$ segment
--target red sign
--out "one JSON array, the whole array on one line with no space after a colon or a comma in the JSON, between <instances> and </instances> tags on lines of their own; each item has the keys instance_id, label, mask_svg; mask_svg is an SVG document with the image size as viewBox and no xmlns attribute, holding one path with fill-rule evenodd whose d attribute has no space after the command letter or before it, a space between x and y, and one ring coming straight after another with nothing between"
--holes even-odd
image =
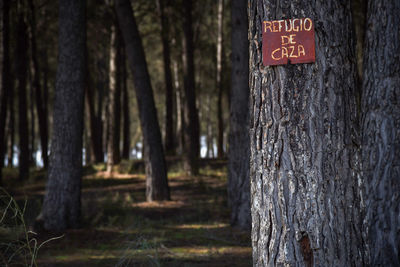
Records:
<instances>
[{"instance_id":1,"label":"red sign","mask_svg":"<svg viewBox=\"0 0 400 267\"><path fill-rule=\"evenodd\" d=\"M263 63L265 66L272 65L280 65L289 63L293 64L315 62L315 47L314 24L310 18L303 18L299 19L278 20L272 21L263 21L263 31L262 36L263 42L263 46L262 50L263 54Z\"/></svg>"}]
</instances>

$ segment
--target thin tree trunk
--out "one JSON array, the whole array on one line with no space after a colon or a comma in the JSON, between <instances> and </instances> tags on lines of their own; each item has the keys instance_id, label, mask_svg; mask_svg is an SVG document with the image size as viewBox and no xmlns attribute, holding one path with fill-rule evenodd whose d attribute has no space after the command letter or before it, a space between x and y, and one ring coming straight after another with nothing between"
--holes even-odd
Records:
<instances>
[{"instance_id":1,"label":"thin tree trunk","mask_svg":"<svg viewBox=\"0 0 400 267\"><path fill-rule=\"evenodd\" d=\"M183 134L184 122L184 115L183 117L184 112L182 102L182 91L179 80L178 65L178 63L175 59L173 62L174 80L176 99L176 137L178 141L178 150L179 154L182 154L184 149L184 138Z\"/></svg>"},{"instance_id":2,"label":"thin tree trunk","mask_svg":"<svg viewBox=\"0 0 400 267\"><path fill-rule=\"evenodd\" d=\"M7 103L9 92L13 91L13 88L11 87L10 70L10 59L9 55L10 51L9 43L10 21L9 23L10 1L8 0L3 0L2 3L0 13L1 11L1 16L0 20L1 26L2 31L0 36L2 37L0 46L1 48L0 52L1 60L1 68L0 72L2 77L1 76L0 107L0 186L2 183L2 169L4 166L4 158L6 147L6 140L5 135L7 112Z\"/></svg>"},{"instance_id":3,"label":"thin tree trunk","mask_svg":"<svg viewBox=\"0 0 400 267\"><path fill-rule=\"evenodd\" d=\"M211 111L211 93L208 93L207 96L207 101L206 105L207 113L206 125L207 129L206 142L207 143L206 156L208 158L212 157L210 156L213 148L212 147L212 138L213 138L212 134Z\"/></svg>"},{"instance_id":4,"label":"thin tree trunk","mask_svg":"<svg viewBox=\"0 0 400 267\"><path fill-rule=\"evenodd\" d=\"M86 71L86 35L85 2L80 0L59 1L59 54L54 104L53 129L46 193L42 209L42 218L44 222L44 228L48 230L62 230L68 228L75 228L79 226L80 216L80 203L82 168L82 147L84 95Z\"/></svg>"},{"instance_id":5,"label":"thin tree trunk","mask_svg":"<svg viewBox=\"0 0 400 267\"><path fill-rule=\"evenodd\" d=\"M165 116L165 152L170 155L174 154L174 137L173 104L173 100L174 96L173 87L171 67L169 39L169 18L168 14L165 9L168 8L166 0L157 0L159 12L161 27L161 36L163 52L163 58L164 74L166 94L165 95L165 109L166 107Z\"/></svg>"},{"instance_id":6,"label":"thin tree trunk","mask_svg":"<svg viewBox=\"0 0 400 267\"><path fill-rule=\"evenodd\" d=\"M29 174L29 163L30 159L29 144L29 135L27 113L27 80L28 68L27 70L28 62L28 56L27 54L28 44L27 27L22 13L20 12L17 25L16 38L17 42L15 51L16 71L16 76L18 83L18 114L19 122L18 120L19 142L19 173L20 180L24 180L28 178Z\"/></svg>"},{"instance_id":7,"label":"thin tree trunk","mask_svg":"<svg viewBox=\"0 0 400 267\"><path fill-rule=\"evenodd\" d=\"M217 61L216 74L216 87L218 91L217 104L217 109L218 131L217 145L218 147L218 158L222 158L224 156L224 152L223 148L224 144L223 136L224 130L223 116L222 105L223 87L222 82L222 75L223 71L222 66L222 61L223 53L222 55L223 41L223 29L224 7L224 0L218 0L217 26L217 52L216 57Z\"/></svg>"},{"instance_id":8,"label":"thin tree trunk","mask_svg":"<svg viewBox=\"0 0 400 267\"><path fill-rule=\"evenodd\" d=\"M140 121L143 134L144 156L146 167L146 197L147 201L160 200L166 200L170 198L166 167L160 131L155 104L144 52L140 36L133 13L131 5L129 0L116 0L115 4L119 23L124 40L126 51L130 65L135 86L137 100L138 104Z\"/></svg>"},{"instance_id":9,"label":"thin tree trunk","mask_svg":"<svg viewBox=\"0 0 400 267\"><path fill-rule=\"evenodd\" d=\"M356 161L358 153L357 143L359 138L356 128L358 122L356 106L356 79L357 79L352 20L349 1L294 1L290 3L272 0L249 0L250 76L250 162L253 262L254 266L365 266L362 251L360 204ZM315 30L315 63L266 67L262 66L262 21L284 18L300 18L305 15L313 19Z\"/></svg>"},{"instance_id":10,"label":"thin tree trunk","mask_svg":"<svg viewBox=\"0 0 400 267\"><path fill-rule=\"evenodd\" d=\"M38 118L40 138L41 143L42 157L45 169L48 167L48 158L47 154L48 146L48 133L47 116L43 101L42 90L40 82L40 69L39 62L37 57L36 34L36 21L35 10L33 0L29 0L28 2L31 14L30 24L31 30L31 53L33 72L33 79L32 83L35 94L36 107ZM33 127L32 130L33 133Z\"/></svg>"},{"instance_id":11,"label":"thin tree trunk","mask_svg":"<svg viewBox=\"0 0 400 267\"><path fill-rule=\"evenodd\" d=\"M118 25L113 25L111 29L110 59L109 90L108 117L108 128L107 151L107 171L111 173L113 165L118 164L120 160L120 156L119 143L120 139L119 137L120 133L119 129L120 123L120 66L119 62L120 60L119 50L120 52L119 46Z\"/></svg>"},{"instance_id":12,"label":"thin tree trunk","mask_svg":"<svg viewBox=\"0 0 400 267\"><path fill-rule=\"evenodd\" d=\"M91 161L93 163L98 163L103 162L104 158L103 151L102 146L103 148L102 139L102 124L101 117L99 118L95 110L95 96L93 90L93 84L89 70L87 66L86 77L86 81L85 100L87 112L89 123L87 131L88 131L88 135L90 140L90 153L92 154ZM88 54L86 58L88 62ZM101 109L100 105L98 108Z\"/></svg>"},{"instance_id":13,"label":"thin tree trunk","mask_svg":"<svg viewBox=\"0 0 400 267\"><path fill-rule=\"evenodd\" d=\"M231 224L247 230L251 230L250 197L249 161L250 153L250 141L248 132L249 128L249 107L248 103L249 99L249 53L248 49L249 45L248 38L247 1L241 0L234 0L232 3L232 39L232 61L231 84L232 92L231 97L230 124L229 147L228 176L228 199L231 210Z\"/></svg>"},{"instance_id":14,"label":"thin tree trunk","mask_svg":"<svg viewBox=\"0 0 400 267\"><path fill-rule=\"evenodd\" d=\"M15 116L14 111L15 113L14 106L14 88L11 76L10 78L10 84L9 89L10 87L8 98L8 105L7 103L8 109L7 135L8 141L6 142L7 148L7 155L8 167L13 167L14 152L15 138Z\"/></svg>"},{"instance_id":15,"label":"thin tree trunk","mask_svg":"<svg viewBox=\"0 0 400 267\"><path fill-rule=\"evenodd\" d=\"M35 94L33 84L33 72L32 61L28 58L29 69L28 72L29 96L28 100L29 110L29 114L28 121L30 124L30 129L28 130L30 134L30 140L29 149L30 153L29 158L29 164L30 166L34 166L36 165L35 154L36 149L35 148L35 123L36 119L35 112L35 105L33 100L35 99Z\"/></svg>"},{"instance_id":16,"label":"thin tree trunk","mask_svg":"<svg viewBox=\"0 0 400 267\"><path fill-rule=\"evenodd\" d=\"M121 43L121 66L122 68L121 72L121 76L122 82L121 80L122 92L122 97L123 125L123 145L122 158L127 159L129 159L131 150L130 147L131 144L130 139L130 119L129 100L129 96L127 84L127 79L126 56L125 49L122 42Z\"/></svg>"},{"instance_id":17,"label":"thin tree trunk","mask_svg":"<svg viewBox=\"0 0 400 267\"><path fill-rule=\"evenodd\" d=\"M191 175L198 175L198 159L200 150L199 137L199 126L198 111L196 107L196 98L194 68L194 51L192 17L192 0L185 0L183 3L184 14L183 23L183 33L184 31L182 46L183 44L183 64L184 86L184 112L185 124L184 133L185 139L184 162L184 169Z\"/></svg>"},{"instance_id":18,"label":"thin tree trunk","mask_svg":"<svg viewBox=\"0 0 400 267\"><path fill-rule=\"evenodd\" d=\"M400 68L400 2L396 0L374 1L368 1L367 24L364 55L362 103L363 118L362 123L362 149L363 175L365 188L366 208L366 216L364 220L364 232L369 250L369 266L400 266L400 181Z\"/></svg>"}]
</instances>

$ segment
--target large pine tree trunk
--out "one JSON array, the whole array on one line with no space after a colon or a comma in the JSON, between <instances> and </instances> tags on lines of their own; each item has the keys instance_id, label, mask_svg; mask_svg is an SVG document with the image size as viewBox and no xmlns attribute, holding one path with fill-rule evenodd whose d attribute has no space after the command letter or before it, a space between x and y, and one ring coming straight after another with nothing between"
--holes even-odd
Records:
<instances>
[{"instance_id":1,"label":"large pine tree trunk","mask_svg":"<svg viewBox=\"0 0 400 267\"><path fill-rule=\"evenodd\" d=\"M28 47L28 41L27 26L25 22L23 13L21 12L18 19L16 37L17 45L16 43L15 56L16 76L18 83L18 122L19 144L19 176L21 181L29 177L29 163L30 159L29 144L29 134L27 112L27 91L28 57L27 53Z\"/></svg>"},{"instance_id":2,"label":"large pine tree trunk","mask_svg":"<svg viewBox=\"0 0 400 267\"><path fill-rule=\"evenodd\" d=\"M173 108L173 102L174 96L173 87L171 66L169 38L169 21L168 10L166 10L168 7L168 2L165 0L158 0L157 2L158 6L161 26L161 36L163 52L163 62L165 82L165 112L165 148L166 154L174 154L174 131Z\"/></svg>"},{"instance_id":3,"label":"large pine tree trunk","mask_svg":"<svg viewBox=\"0 0 400 267\"><path fill-rule=\"evenodd\" d=\"M185 0L183 3L183 10L184 14L183 23L183 61L184 89L184 108L185 128L183 128L184 132L185 145L184 154L184 167L187 172L192 175L198 175L198 159L200 150L199 129L199 122L198 113L196 105L195 77L194 74L194 52L192 12L192 0Z\"/></svg>"},{"instance_id":4,"label":"large pine tree trunk","mask_svg":"<svg viewBox=\"0 0 400 267\"><path fill-rule=\"evenodd\" d=\"M31 33L31 54L33 71L32 84L35 94L36 108L38 116L39 129L41 145L43 163L45 168L49 167L48 166L48 158L47 154L48 146L47 147L48 139L48 132L47 117L45 111L43 100L42 91L40 81L40 68L38 58L36 40L36 23L35 8L32 0L28 0L31 17L30 21Z\"/></svg>"},{"instance_id":5,"label":"large pine tree trunk","mask_svg":"<svg viewBox=\"0 0 400 267\"><path fill-rule=\"evenodd\" d=\"M119 46L120 41L118 27L115 22L111 29L110 59L109 78L108 121L107 155L107 171L111 172L114 164L118 164L120 160L120 151L119 147L120 135L120 102L121 98L120 96L121 92L120 85L120 51Z\"/></svg>"},{"instance_id":6,"label":"large pine tree trunk","mask_svg":"<svg viewBox=\"0 0 400 267\"><path fill-rule=\"evenodd\" d=\"M368 1L367 22L364 56L364 64L362 102L363 117L362 122L362 146L363 176L366 187L366 215L364 228L369 250L369 266L400 266L400 134L400 6L400 2L396 0L387 0L383 1Z\"/></svg>"},{"instance_id":7,"label":"large pine tree trunk","mask_svg":"<svg viewBox=\"0 0 400 267\"><path fill-rule=\"evenodd\" d=\"M144 158L146 166L146 197L147 201L160 200L166 200L170 198L165 161L160 131L151 83L141 39L133 13L131 5L129 0L116 0L115 4L116 8L119 25L123 36L126 52L133 76L139 110L139 114L143 136L144 154Z\"/></svg>"},{"instance_id":8,"label":"large pine tree trunk","mask_svg":"<svg viewBox=\"0 0 400 267\"><path fill-rule=\"evenodd\" d=\"M231 224L236 225L244 229L251 229L250 198L249 162L250 152L250 143L248 131L249 129L249 110L248 106L249 94L249 66L248 37L247 0L234 0L232 3L232 47L231 98L230 125L229 148L228 177L228 197L231 210Z\"/></svg>"},{"instance_id":9,"label":"large pine tree trunk","mask_svg":"<svg viewBox=\"0 0 400 267\"><path fill-rule=\"evenodd\" d=\"M86 59L85 55L86 41L85 1L77 0L59 1L59 49L53 119L53 127L47 186L42 211L42 218L44 222L44 228L48 230L62 230L68 228L75 228L79 226L82 165L83 108L86 71Z\"/></svg>"},{"instance_id":10,"label":"large pine tree trunk","mask_svg":"<svg viewBox=\"0 0 400 267\"><path fill-rule=\"evenodd\" d=\"M0 16L0 25L2 30L0 35L1 39L0 48L1 48L0 52L1 62L0 60L1 67L0 71L1 75L0 98L0 186L2 183L2 170L4 163L4 158L6 147L6 140L5 135L7 112L7 104L9 92L13 90L11 87L10 74L10 61L9 52L10 54L9 35L10 25L9 21L10 1L8 0L3 0L1 4Z\"/></svg>"},{"instance_id":11,"label":"large pine tree trunk","mask_svg":"<svg viewBox=\"0 0 400 267\"><path fill-rule=\"evenodd\" d=\"M361 235L361 225L356 168L354 161L357 154L356 142L358 137L354 126L357 125L355 90L356 86L356 66L350 7L350 1L294 1L288 2L269 0L250 0L249 7L250 69L250 164L253 258L254 266L363 266ZM267 67L262 66L262 21L279 19L309 17L313 20L315 28L315 47L316 63Z\"/></svg>"}]
</instances>

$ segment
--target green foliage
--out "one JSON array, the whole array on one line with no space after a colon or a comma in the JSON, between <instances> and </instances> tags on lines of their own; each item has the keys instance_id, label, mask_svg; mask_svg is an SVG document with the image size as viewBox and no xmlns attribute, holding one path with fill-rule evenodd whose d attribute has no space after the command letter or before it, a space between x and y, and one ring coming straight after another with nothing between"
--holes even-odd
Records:
<instances>
[{"instance_id":1,"label":"green foliage","mask_svg":"<svg viewBox=\"0 0 400 267\"><path fill-rule=\"evenodd\" d=\"M5 266L13 265L32 266L37 266L36 260L38 255L39 250L43 245L52 240L58 239L59 237L49 239L39 244L35 237L36 233L28 230L24 218L24 214L26 206L26 200L24 207L21 209L13 197L4 189L0 187L0 263Z\"/></svg>"}]
</instances>

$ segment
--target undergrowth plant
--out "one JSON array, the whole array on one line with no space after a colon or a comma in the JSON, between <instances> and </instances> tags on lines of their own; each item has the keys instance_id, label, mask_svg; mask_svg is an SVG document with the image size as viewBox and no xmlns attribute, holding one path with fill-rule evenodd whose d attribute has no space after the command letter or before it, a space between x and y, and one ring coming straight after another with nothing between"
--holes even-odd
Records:
<instances>
[{"instance_id":1,"label":"undergrowth plant","mask_svg":"<svg viewBox=\"0 0 400 267\"><path fill-rule=\"evenodd\" d=\"M26 207L27 201L25 201L22 210L16 201L4 188L0 187L0 266L37 266L37 262L36 262L39 250L43 245L50 241L61 238L63 236L51 238L39 244L35 236L38 235L34 232L29 230L25 222L24 215Z\"/></svg>"}]
</instances>

